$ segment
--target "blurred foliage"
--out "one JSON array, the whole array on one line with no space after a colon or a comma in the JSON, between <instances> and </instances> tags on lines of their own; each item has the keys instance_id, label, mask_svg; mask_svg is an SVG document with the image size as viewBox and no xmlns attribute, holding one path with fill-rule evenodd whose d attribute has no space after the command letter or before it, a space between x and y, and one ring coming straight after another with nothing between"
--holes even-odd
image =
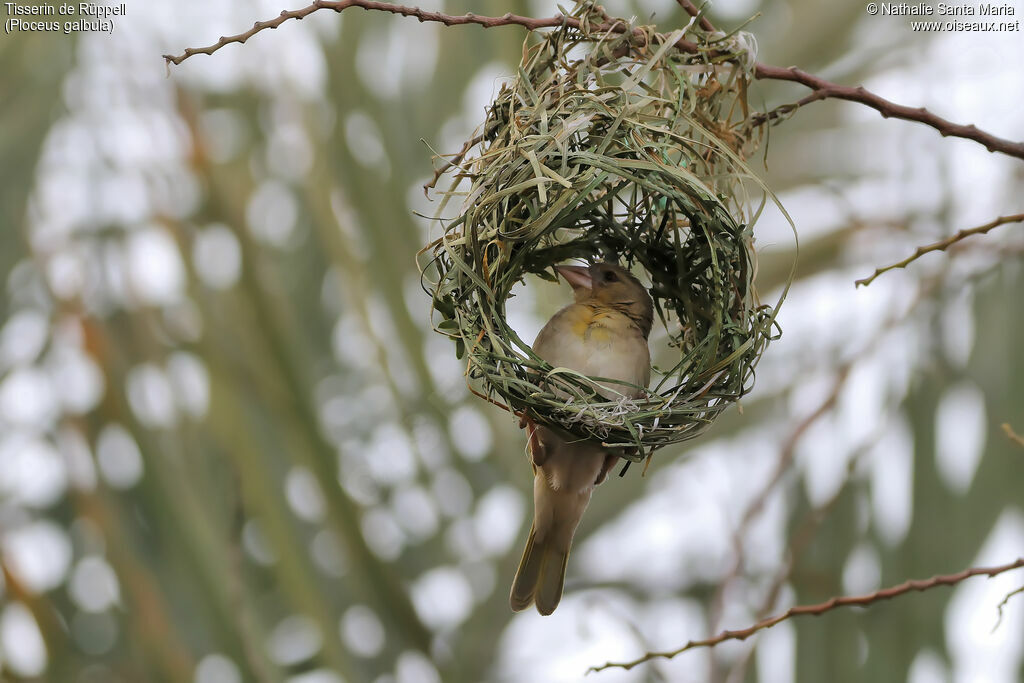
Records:
<instances>
[{"instance_id":1,"label":"blurred foliage","mask_svg":"<svg viewBox=\"0 0 1024 683\"><path fill-rule=\"evenodd\" d=\"M279 56L266 35L164 74L146 33L99 59L106 36L79 38L19 32L0 40L0 174L0 277L0 452L13 459L30 442L57 452L66 480L55 498L28 498L16 466L1 462L0 532L3 536L3 624L22 603L37 623L48 656L45 672L22 671L2 627L3 675L15 681L275 681L315 673L301 681L387 681L531 680L526 654L507 642L516 623L505 602L524 527L504 533L502 523L528 524L530 481L520 434L508 416L467 397L449 344L429 330L426 298L418 288L413 255L427 240L421 186L433 173L427 147L452 152L484 116L467 88L490 90L496 74L510 73L522 53L519 29L444 28L390 16L354 11L285 26L273 36L316 47ZM880 586L969 566L998 520L1016 508L1024 461L997 429L1002 421L1024 428L1020 250L1010 250L964 276L949 267L898 292L926 288L921 301L878 346L906 346L906 392L889 392L887 411L907 424L913 452L910 527L894 538L870 511L887 488L856 469L826 510L807 493L802 462L787 467L772 498L793 541L811 520L818 525L776 594L766 590L781 563L757 554L758 527L736 542L752 548L733 569L695 554L667 587L628 579L603 584L582 568L582 550L570 564L569 593L622 597L652 609L680 596L700 606L702 632L745 624L758 613L842 593L851 555L867 546L878 560ZM948 662L948 594L940 590L817 620L794 621L797 681L903 680L921 650ZM836 81L857 82L913 44L905 34L858 34L861 6L840 8L799 1L766 5L754 25L764 61L829 71ZM876 173L854 150L858 140L834 103L818 103L771 130L765 180L778 194L839 182L854 186ZM773 360L776 377L714 427L716 443L756 441L773 455L805 413L790 409L802 386L858 360L810 335ZM966 380L984 396L983 455L966 489L953 490L935 469L941 398ZM622 522L634 501L652 500L681 473L689 478L705 460L665 449L644 479L634 471L601 487L579 532L578 548ZM867 271L864 220L852 211L849 220L807 222L796 291L814 291L831 272ZM763 680L746 644L594 678L693 680ZM55 523L70 552L36 545L35 566L13 539L38 522ZM950 311L974 321L973 348L966 363L949 361ZM767 297L785 276L792 254L783 248L762 253L759 284ZM947 204L888 218L952 228ZM735 525L742 515L751 481L736 481L722 512ZM793 86L758 83L754 94L772 105L795 98ZM869 233L901 257L908 241L899 229ZM679 9L667 2L654 20L668 30L684 21ZM198 21L173 35L198 44L214 35ZM589 631L585 622L544 622L566 634ZM27 331L38 318L47 321L44 341L34 346ZM611 13L649 15L651 6L608 5ZM534 313L542 321L565 296L553 293ZM861 445L835 443L819 457L841 457ZM537 3L508 2L501 11L538 13ZM63 566L51 584L36 586L33 577ZM639 654L649 632L641 625L629 649ZM448 14L478 9L470 2L447 2ZM956 194L940 173L936 196ZM117 130L137 133L119 147ZM236 69L227 79L216 59Z\"/></svg>"}]
</instances>

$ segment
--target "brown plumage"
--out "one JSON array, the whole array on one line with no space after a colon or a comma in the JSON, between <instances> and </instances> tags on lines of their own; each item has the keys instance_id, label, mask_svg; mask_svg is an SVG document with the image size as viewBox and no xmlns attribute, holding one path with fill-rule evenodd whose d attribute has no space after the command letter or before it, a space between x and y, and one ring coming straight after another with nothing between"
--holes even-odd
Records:
<instances>
[{"instance_id":1,"label":"brown plumage","mask_svg":"<svg viewBox=\"0 0 1024 683\"><path fill-rule=\"evenodd\" d=\"M624 381L646 388L650 378L650 358L647 340L653 321L653 304L644 286L626 270L611 263L598 263L589 267L561 266L557 269L573 288L576 301L557 312L542 329L532 347L536 354L555 367L565 367L589 375ZM572 538L596 485L602 482L619 456L597 443L523 419L528 435L528 447L534 471L534 520L510 595L510 607L517 612L535 604L541 615L551 614L560 601ZM611 401L623 394L634 398L642 390L608 382L599 392Z\"/></svg>"}]
</instances>

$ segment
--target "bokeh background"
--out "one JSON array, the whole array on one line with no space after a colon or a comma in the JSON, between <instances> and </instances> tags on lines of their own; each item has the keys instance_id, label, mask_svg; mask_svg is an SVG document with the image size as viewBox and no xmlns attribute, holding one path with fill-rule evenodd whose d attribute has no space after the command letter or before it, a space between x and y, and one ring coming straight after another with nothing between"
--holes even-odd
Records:
<instances>
[{"instance_id":1,"label":"bokeh background","mask_svg":"<svg viewBox=\"0 0 1024 683\"><path fill-rule=\"evenodd\" d=\"M554 617L509 613L506 594L529 523L531 477L514 419L469 395L449 341L432 331L413 256L432 234L422 184L432 176L431 150L456 152L482 119L486 102L515 67L525 33L519 28L444 27L362 10L318 14L168 70L159 55L209 43L287 8L274 1L129 0L112 34L11 33L0 36L0 514L0 678L12 681L290 683L579 680L589 666L683 644L790 606L1024 556L1024 451L1001 433L1002 422L1024 433L1024 231L1013 223L855 289L853 281L937 238L1023 209L1024 164L849 103L819 101L772 129L758 169L796 221L801 243L796 277L780 317L783 335L760 364L755 391L700 441L658 452L644 478L637 467L599 487L578 535L564 599ZM878 681L1011 683L1024 677L1024 597L1011 598L996 629L998 601L1024 582L1018 571L858 609L786 622L752 639L588 677L594 681ZM749 23L765 63L797 66L1013 139L1024 139L1021 34L913 33L906 18L866 15L863 4L718 0L709 14L720 27ZM762 298L776 299L796 254L784 219L767 214L756 228ZM569 297L559 286L529 281L515 299L514 320L526 339ZM687 20L672 0L607 1L609 12L675 29ZM552 15L554 2L476 3L428 0L427 9ZM773 106L806 94L797 85L757 82L750 101Z\"/></svg>"}]
</instances>

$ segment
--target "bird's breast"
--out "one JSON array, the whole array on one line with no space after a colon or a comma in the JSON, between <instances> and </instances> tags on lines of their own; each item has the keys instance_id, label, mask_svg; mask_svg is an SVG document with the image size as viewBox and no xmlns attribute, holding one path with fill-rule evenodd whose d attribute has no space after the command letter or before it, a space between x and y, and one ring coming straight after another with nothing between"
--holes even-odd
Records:
<instances>
[{"instance_id":1,"label":"bird's breast","mask_svg":"<svg viewBox=\"0 0 1024 683\"><path fill-rule=\"evenodd\" d=\"M611 314L594 310L584 306L585 311L579 315L572 323L572 330L574 335L586 344L601 348L605 348L613 342L613 335L621 325L617 325Z\"/></svg>"},{"instance_id":2,"label":"bird's breast","mask_svg":"<svg viewBox=\"0 0 1024 683\"><path fill-rule=\"evenodd\" d=\"M591 376L604 377L646 386L649 377L650 357L646 341L639 330L628 317L616 311L577 304L564 309L553 317L541 332L534 346L535 353L556 367L566 367ZM615 391L622 391L624 387L618 386Z\"/></svg>"}]
</instances>

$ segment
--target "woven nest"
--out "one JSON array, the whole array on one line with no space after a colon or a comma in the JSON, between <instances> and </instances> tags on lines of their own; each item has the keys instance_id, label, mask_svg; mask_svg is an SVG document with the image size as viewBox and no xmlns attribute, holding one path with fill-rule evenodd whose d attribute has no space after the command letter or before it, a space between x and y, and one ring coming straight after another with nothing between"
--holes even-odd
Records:
<instances>
[{"instance_id":1,"label":"woven nest","mask_svg":"<svg viewBox=\"0 0 1024 683\"><path fill-rule=\"evenodd\" d=\"M460 358L467 354L467 373L473 392L520 415L622 448L623 457L638 460L658 448L697 437L727 407L751 389L755 365L775 333L775 307L760 305L752 284L755 267L749 206L757 214L771 195L756 180L744 162L759 140L744 97L753 55L741 36L708 35L694 24L667 36L611 19L592 3L579 3L574 13L581 27L565 26L526 42L518 76L498 92L477 135L450 164L455 169L439 210L461 198L461 212L455 219L439 219L444 235L423 250L430 257L423 269L436 312L435 327L455 340ZM552 368L508 325L505 312L511 289L528 274L556 280L553 266L574 259L615 261L647 274L656 311L678 360L654 371L654 384L640 398L609 400L597 393L593 380L565 368ZM675 49L681 38L697 45L696 53ZM752 201L745 190L755 184L761 201ZM614 20L626 31L607 30Z\"/></svg>"}]
</instances>

